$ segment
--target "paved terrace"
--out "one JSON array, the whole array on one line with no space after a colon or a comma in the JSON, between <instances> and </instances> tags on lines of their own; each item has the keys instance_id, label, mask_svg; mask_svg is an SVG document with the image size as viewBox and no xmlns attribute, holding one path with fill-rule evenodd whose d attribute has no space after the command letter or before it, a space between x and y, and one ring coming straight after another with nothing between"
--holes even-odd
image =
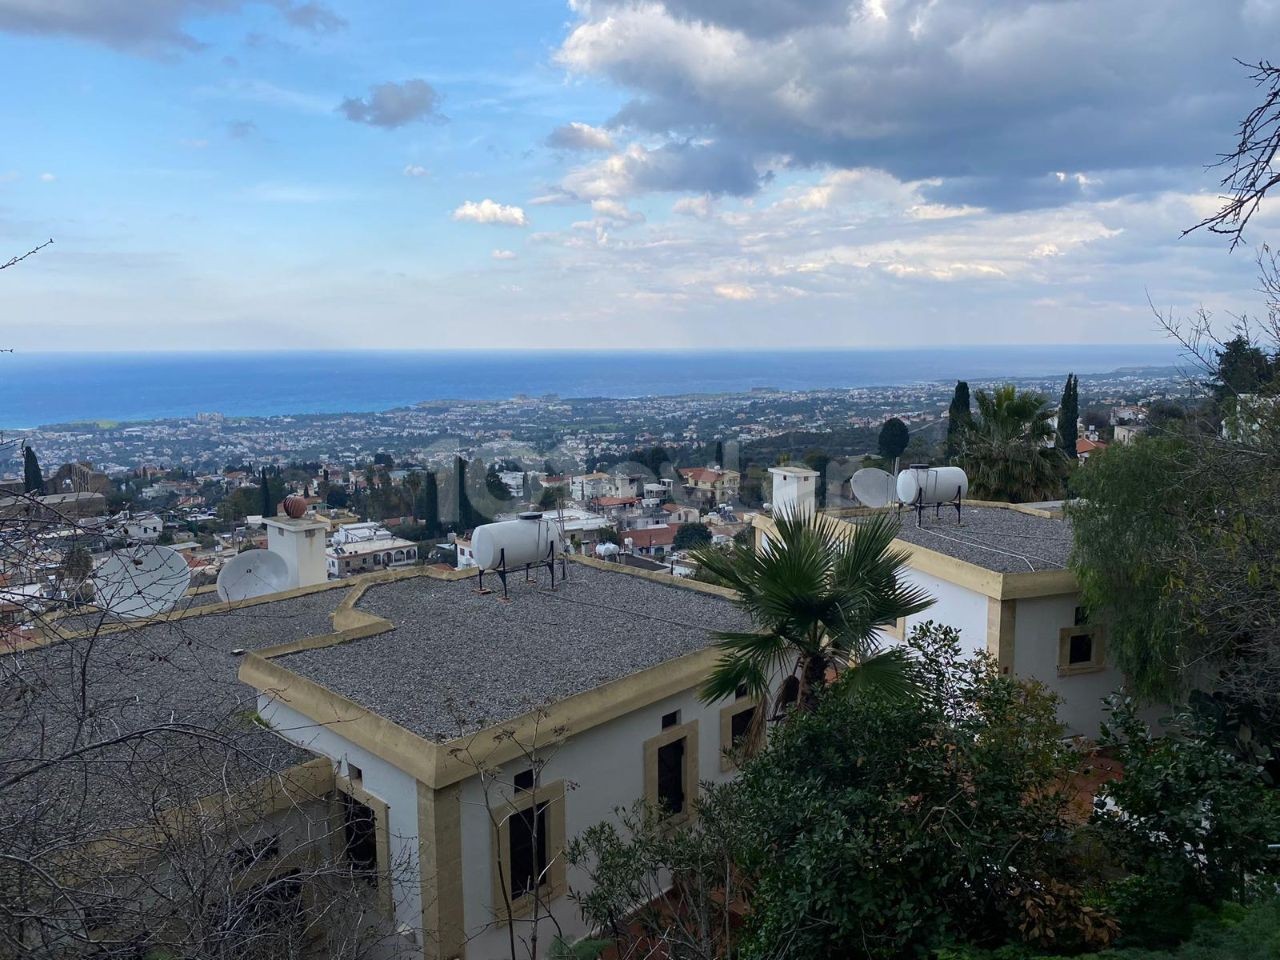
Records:
<instances>
[{"instance_id":1,"label":"paved terrace","mask_svg":"<svg viewBox=\"0 0 1280 960\"><path fill-rule=\"evenodd\" d=\"M570 563L568 578L551 591L547 571L538 571L538 582L525 583L522 574L510 577L510 602L502 602L498 578L492 577L493 594L477 595L475 579L445 581L418 576L368 588L356 608L392 622L394 629L379 635L276 657L273 662L337 693L427 739L444 740L467 734L701 649L713 642L712 631L748 629L749 620L729 600L686 587L667 585L637 575Z\"/></svg>"},{"instance_id":2,"label":"paved terrace","mask_svg":"<svg viewBox=\"0 0 1280 960\"><path fill-rule=\"evenodd\" d=\"M964 506L958 526L954 508L944 506L938 518L932 509L924 510L921 527L917 528L914 510L902 510L899 539L1001 574L1010 574L1062 569L1066 567L1072 546L1072 535L1069 521L1038 516L1012 509Z\"/></svg>"}]
</instances>

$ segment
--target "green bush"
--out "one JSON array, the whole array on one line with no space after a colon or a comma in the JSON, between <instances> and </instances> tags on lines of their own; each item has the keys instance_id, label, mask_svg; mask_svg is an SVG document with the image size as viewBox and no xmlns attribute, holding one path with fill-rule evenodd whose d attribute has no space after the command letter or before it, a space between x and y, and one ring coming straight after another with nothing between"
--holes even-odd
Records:
<instances>
[{"instance_id":1,"label":"green bush","mask_svg":"<svg viewBox=\"0 0 1280 960\"><path fill-rule=\"evenodd\" d=\"M1280 899L1270 899L1248 908L1227 904L1216 914L1206 915L1205 911L1187 911L1200 918L1187 942L1170 949L1126 948L1081 955L1092 960L1280 960ZM993 950L964 947L952 947L939 950L934 955L935 960L1061 960L1061 957L1047 956L1020 946L1011 946Z\"/></svg>"},{"instance_id":2,"label":"green bush","mask_svg":"<svg viewBox=\"0 0 1280 960\"><path fill-rule=\"evenodd\" d=\"M1126 945L1168 946L1191 934L1194 905L1215 909L1226 901L1247 902L1274 893L1280 870L1280 852L1267 849L1269 844L1280 843L1280 793L1268 787L1256 763L1244 762L1224 746L1209 722L1190 714L1178 715L1158 737L1139 719L1131 702L1113 701L1111 721L1103 727L1103 740L1123 766L1123 777L1105 786L1096 800L1092 827L1126 876L1110 885L1108 903L1121 924Z\"/></svg>"},{"instance_id":3,"label":"green bush","mask_svg":"<svg viewBox=\"0 0 1280 960\"><path fill-rule=\"evenodd\" d=\"M986 656L963 657L956 630L930 624L916 630L908 644L915 651L919 699L828 698L815 713L787 722L760 757L748 764L737 784L738 862L754 883L741 957L842 956L856 943L858 956L872 958L913 957L948 939L990 944L1022 940L1080 945L1110 936L1107 918L1088 906L1074 871L1063 785L1080 760L1062 744L1055 698L1038 685L1003 677Z\"/></svg>"}]
</instances>

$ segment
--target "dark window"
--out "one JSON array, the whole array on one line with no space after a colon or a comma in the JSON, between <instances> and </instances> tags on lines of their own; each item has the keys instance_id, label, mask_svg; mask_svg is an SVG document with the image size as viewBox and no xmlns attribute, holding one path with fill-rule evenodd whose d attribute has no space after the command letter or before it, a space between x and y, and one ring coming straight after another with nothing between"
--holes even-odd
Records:
<instances>
[{"instance_id":1,"label":"dark window","mask_svg":"<svg viewBox=\"0 0 1280 960\"><path fill-rule=\"evenodd\" d=\"M658 803L663 809L672 814L682 813L685 805L685 764L686 742L684 737L658 748L657 754L657 785Z\"/></svg>"},{"instance_id":2,"label":"dark window","mask_svg":"<svg viewBox=\"0 0 1280 960\"><path fill-rule=\"evenodd\" d=\"M661 721L661 728L664 730L677 725L680 723L680 711L677 710L663 715Z\"/></svg>"},{"instance_id":3,"label":"dark window","mask_svg":"<svg viewBox=\"0 0 1280 960\"><path fill-rule=\"evenodd\" d=\"M528 791L533 789L534 781L533 769L529 769L516 774L514 778L514 786L517 791Z\"/></svg>"},{"instance_id":4,"label":"dark window","mask_svg":"<svg viewBox=\"0 0 1280 960\"><path fill-rule=\"evenodd\" d=\"M376 816L370 807L343 793L345 854L354 870L363 873L370 885L377 887L377 873L378 869Z\"/></svg>"},{"instance_id":5,"label":"dark window","mask_svg":"<svg viewBox=\"0 0 1280 960\"><path fill-rule=\"evenodd\" d=\"M755 708L752 707L733 714L731 718L731 743L736 749L747 736L755 714Z\"/></svg>"},{"instance_id":6,"label":"dark window","mask_svg":"<svg viewBox=\"0 0 1280 960\"><path fill-rule=\"evenodd\" d=\"M508 820L509 838L510 889L512 897L519 897L534 890L546 873L547 867L547 809L549 802L545 801L512 815Z\"/></svg>"},{"instance_id":7,"label":"dark window","mask_svg":"<svg viewBox=\"0 0 1280 960\"><path fill-rule=\"evenodd\" d=\"M741 699L747 696L748 692L748 685L744 683L738 685L735 692L736 699Z\"/></svg>"},{"instance_id":8,"label":"dark window","mask_svg":"<svg viewBox=\"0 0 1280 960\"><path fill-rule=\"evenodd\" d=\"M1068 661L1069 666L1093 662L1093 639L1091 635L1086 633L1072 635L1069 640Z\"/></svg>"},{"instance_id":9,"label":"dark window","mask_svg":"<svg viewBox=\"0 0 1280 960\"><path fill-rule=\"evenodd\" d=\"M229 855L235 868L244 869L252 867L261 862L278 857L280 852L280 841L278 835L272 835L245 846L234 849Z\"/></svg>"}]
</instances>

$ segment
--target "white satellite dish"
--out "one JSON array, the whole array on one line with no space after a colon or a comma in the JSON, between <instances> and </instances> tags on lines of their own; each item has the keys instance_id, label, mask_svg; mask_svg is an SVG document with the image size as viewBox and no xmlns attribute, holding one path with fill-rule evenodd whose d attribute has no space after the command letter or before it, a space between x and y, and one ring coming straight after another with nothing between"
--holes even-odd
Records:
<instances>
[{"instance_id":1,"label":"white satellite dish","mask_svg":"<svg viewBox=\"0 0 1280 960\"><path fill-rule=\"evenodd\" d=\"M135 619L157 615L173 607L183 595L189 585L191 574L185 558L178 552L168 547L156 545L143 545L114 551L94 573L93 580L98 605L110 614L123 619Z\"/></svg>"},{"instance_id":2,"label":"white satellite dish","mask_svg":"<svg viewBox=\"0 0 1280 960\"><path fill-rule=\"evenodd\" d=\"M217 578L217 592L222 601L244 600L290 589L291 583L287 564L282 556L269 550L256 549L241 553L224 564Z\"/></svg>"},{"instance_id":3,"label":"white satellite dish","mask_svg":"<svg viewBox=\"0 0 1280 960\"><path fill-rule=\"evenodd\" d=\"M858 501L866 506L875 508L887 506L896 499L896 489L894 477L884 470L876 468L863 468L855 472L851 479L851 489Z\"/></svg>"}]
</instances>

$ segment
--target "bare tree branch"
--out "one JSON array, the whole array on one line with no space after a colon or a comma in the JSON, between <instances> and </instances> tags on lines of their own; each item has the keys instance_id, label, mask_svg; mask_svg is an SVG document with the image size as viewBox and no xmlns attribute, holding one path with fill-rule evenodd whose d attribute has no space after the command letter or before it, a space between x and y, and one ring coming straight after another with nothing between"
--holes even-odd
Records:
<instances>
[{"instance_id":1,"label":"bare tree branch","mask_svg":"<svg viewBox=\"0 0 1280 960\"><path fill-rule=\"evenodd\" d=\"M14 266L48 246L54 242L52 238L23 254L13 256L7 261L0 264L0 270L6 269Z\"/></svg>"},{"instance_id":2,"label":"bare tree branch","mask_svg":"<svg viewBox=\"0 0 1280 960\"><path fill-rule=\"evenodd\" d=\"M1222 156L1213 166L1229 168L1220 183L1226 192L1223 207L1216 213L1184 231L1183 236L1203 227L1212 232L1230 237L1230 250L1243 241L1243 231L1268 192L1280 182L1280 172L1275 163L1280 147L1280 69L1265 60L1253 65L1237 61L1255 71L1251 76L1257 85L1266 90L1263 101L1248 114L1239 126L1239 137L1235 150Z\"/></svg>"}]
</instances>

